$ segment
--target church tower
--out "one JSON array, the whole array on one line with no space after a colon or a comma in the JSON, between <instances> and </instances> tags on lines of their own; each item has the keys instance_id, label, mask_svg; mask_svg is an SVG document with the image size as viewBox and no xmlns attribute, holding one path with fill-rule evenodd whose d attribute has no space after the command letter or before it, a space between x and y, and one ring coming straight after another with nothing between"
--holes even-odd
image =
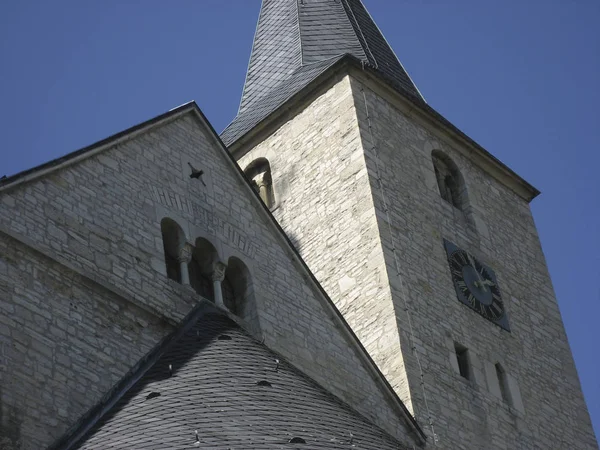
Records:
<instances>
[{"instance_id":1,"label":"church tower","mask_svg":"<svg viewBox=\"0 0 600 450\"><path fill-rule=\"evenodd\" d=\"M262 198L403 402L428 434L428 447L451 449L596 449L597 445L529 205L539 192L428 105L360 0L263 0L239 112L221 137Z\"/></svg>"}]
</instances>

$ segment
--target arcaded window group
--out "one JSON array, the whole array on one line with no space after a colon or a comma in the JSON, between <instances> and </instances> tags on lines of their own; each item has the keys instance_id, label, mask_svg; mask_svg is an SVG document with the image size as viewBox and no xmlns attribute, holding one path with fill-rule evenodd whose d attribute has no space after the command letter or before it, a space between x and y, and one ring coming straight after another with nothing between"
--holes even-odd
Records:
<instances>
[{"instance_id":1,"label":"arcaded window group","mask_svg":"<svg viewBox=\"0 0 600 450\"><path fill-rule=\"evenodd\" d=\"M247 314L248 298L251 292L250 274L246 266L239 258L231 257L226 262L222 262L215 247L208 239L198 238L192 243L188 242L182 229L177 222L169 218L164 218L161 222L161 230L163 241L167 277L182 284L189 285L201 296L221 306L225 306L231 312L243 318Z\"/></svg>"}]
</instances>

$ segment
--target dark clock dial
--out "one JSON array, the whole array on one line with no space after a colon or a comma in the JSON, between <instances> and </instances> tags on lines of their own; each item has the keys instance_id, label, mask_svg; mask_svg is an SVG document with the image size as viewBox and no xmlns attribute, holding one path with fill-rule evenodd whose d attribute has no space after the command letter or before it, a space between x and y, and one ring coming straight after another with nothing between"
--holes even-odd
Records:
<instances>
[{"instance_id":1,"label":"dark clock dial","mask_svg":"<svg viewBox=\"0 0 600 450\"><path fill-rule=\"evenodd\" d=\"M500 291L493 270L483 264L467 252L459 248L449 241L445 241L445 245L451 274L457 295L459 300L484 317L505 329L510 331Z\"/></svg>"}]
</instances>

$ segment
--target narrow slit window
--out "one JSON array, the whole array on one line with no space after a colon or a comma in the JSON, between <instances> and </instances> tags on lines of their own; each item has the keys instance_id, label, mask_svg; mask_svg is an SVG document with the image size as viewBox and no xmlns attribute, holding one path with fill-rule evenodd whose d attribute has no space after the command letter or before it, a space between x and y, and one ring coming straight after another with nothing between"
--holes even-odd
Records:
<instances>
[{"instance_id":1,"label":"narrow slit window","mask_svg":"<svg viewBox=\"0 0 600 450\"><path fill-rule=\"evenodd\" d=\"M495 364L496 373L498 380L500 392L502 398L505 403L511 405L510 391L508 386L508 382L506 373L500 363Z\"/></svg>"},{"instance_id":2,"label":"narrow slit window","mask_svg":"<svg viewBox=\"0 0 600 450\"><path fill-rule=\"evenodd\" d=\"M464 378L468 380L470 379L470 368L468 352L467 348L455 342L455 350L459 371L460 375Z\"/></svg>"}]
</instances>

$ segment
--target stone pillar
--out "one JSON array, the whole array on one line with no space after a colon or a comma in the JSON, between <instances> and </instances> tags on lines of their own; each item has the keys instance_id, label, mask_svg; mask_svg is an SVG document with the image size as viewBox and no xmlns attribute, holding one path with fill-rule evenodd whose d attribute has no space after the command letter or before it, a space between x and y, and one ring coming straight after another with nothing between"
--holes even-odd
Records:
<instances>
[{"instance_id":1,"label":"stone pillar","mask_svg":"<svg viewBox=\"0 0 600 450\"><path fill-rule=\"evenodd\" d=\"M186 242L180 250L178 256L177 260L180 265L181 284L186 285L190 285L190 281L189 274L188 265L191 260L192 255L193 247L192 245Z\"/></svg>"},{"instance_id":2,"label":"stone pillar","mask_svg":"<svg viewBox=\"0 0 600 450\"><path fill-rule=\"evenodd\" d=\"M224 279L225 275L226 265L221 262L217 262L211 276L213 283L214 300L216 305L221 307L225 307L223 297L221 284Z\"/></svg>"},{"instance_id":3,"label":"stone pillar","mask_svg":"<svg viewBox=\"0 0 600 450\"><path fill-rule=\"evenodd\" d=\"M260 197L267 206L270 207L271 198L270 197L270 187L271 183L270 174L267 172L262 172L257 175L253 178L253 182L255 183L258 188L258 192Z\"/></svg>"},{"instance_id":4,"label":"stone pillar","mask_svg":"<svg viewBox=\"0 0 600 450\"><path fill-rule=\"evenodd\" d=\"M256 179L259 189L259 194L264 203L268 206L268 186L265 180L265 175L264 173L259 175Z\"/></svg>"}]
</instances>

